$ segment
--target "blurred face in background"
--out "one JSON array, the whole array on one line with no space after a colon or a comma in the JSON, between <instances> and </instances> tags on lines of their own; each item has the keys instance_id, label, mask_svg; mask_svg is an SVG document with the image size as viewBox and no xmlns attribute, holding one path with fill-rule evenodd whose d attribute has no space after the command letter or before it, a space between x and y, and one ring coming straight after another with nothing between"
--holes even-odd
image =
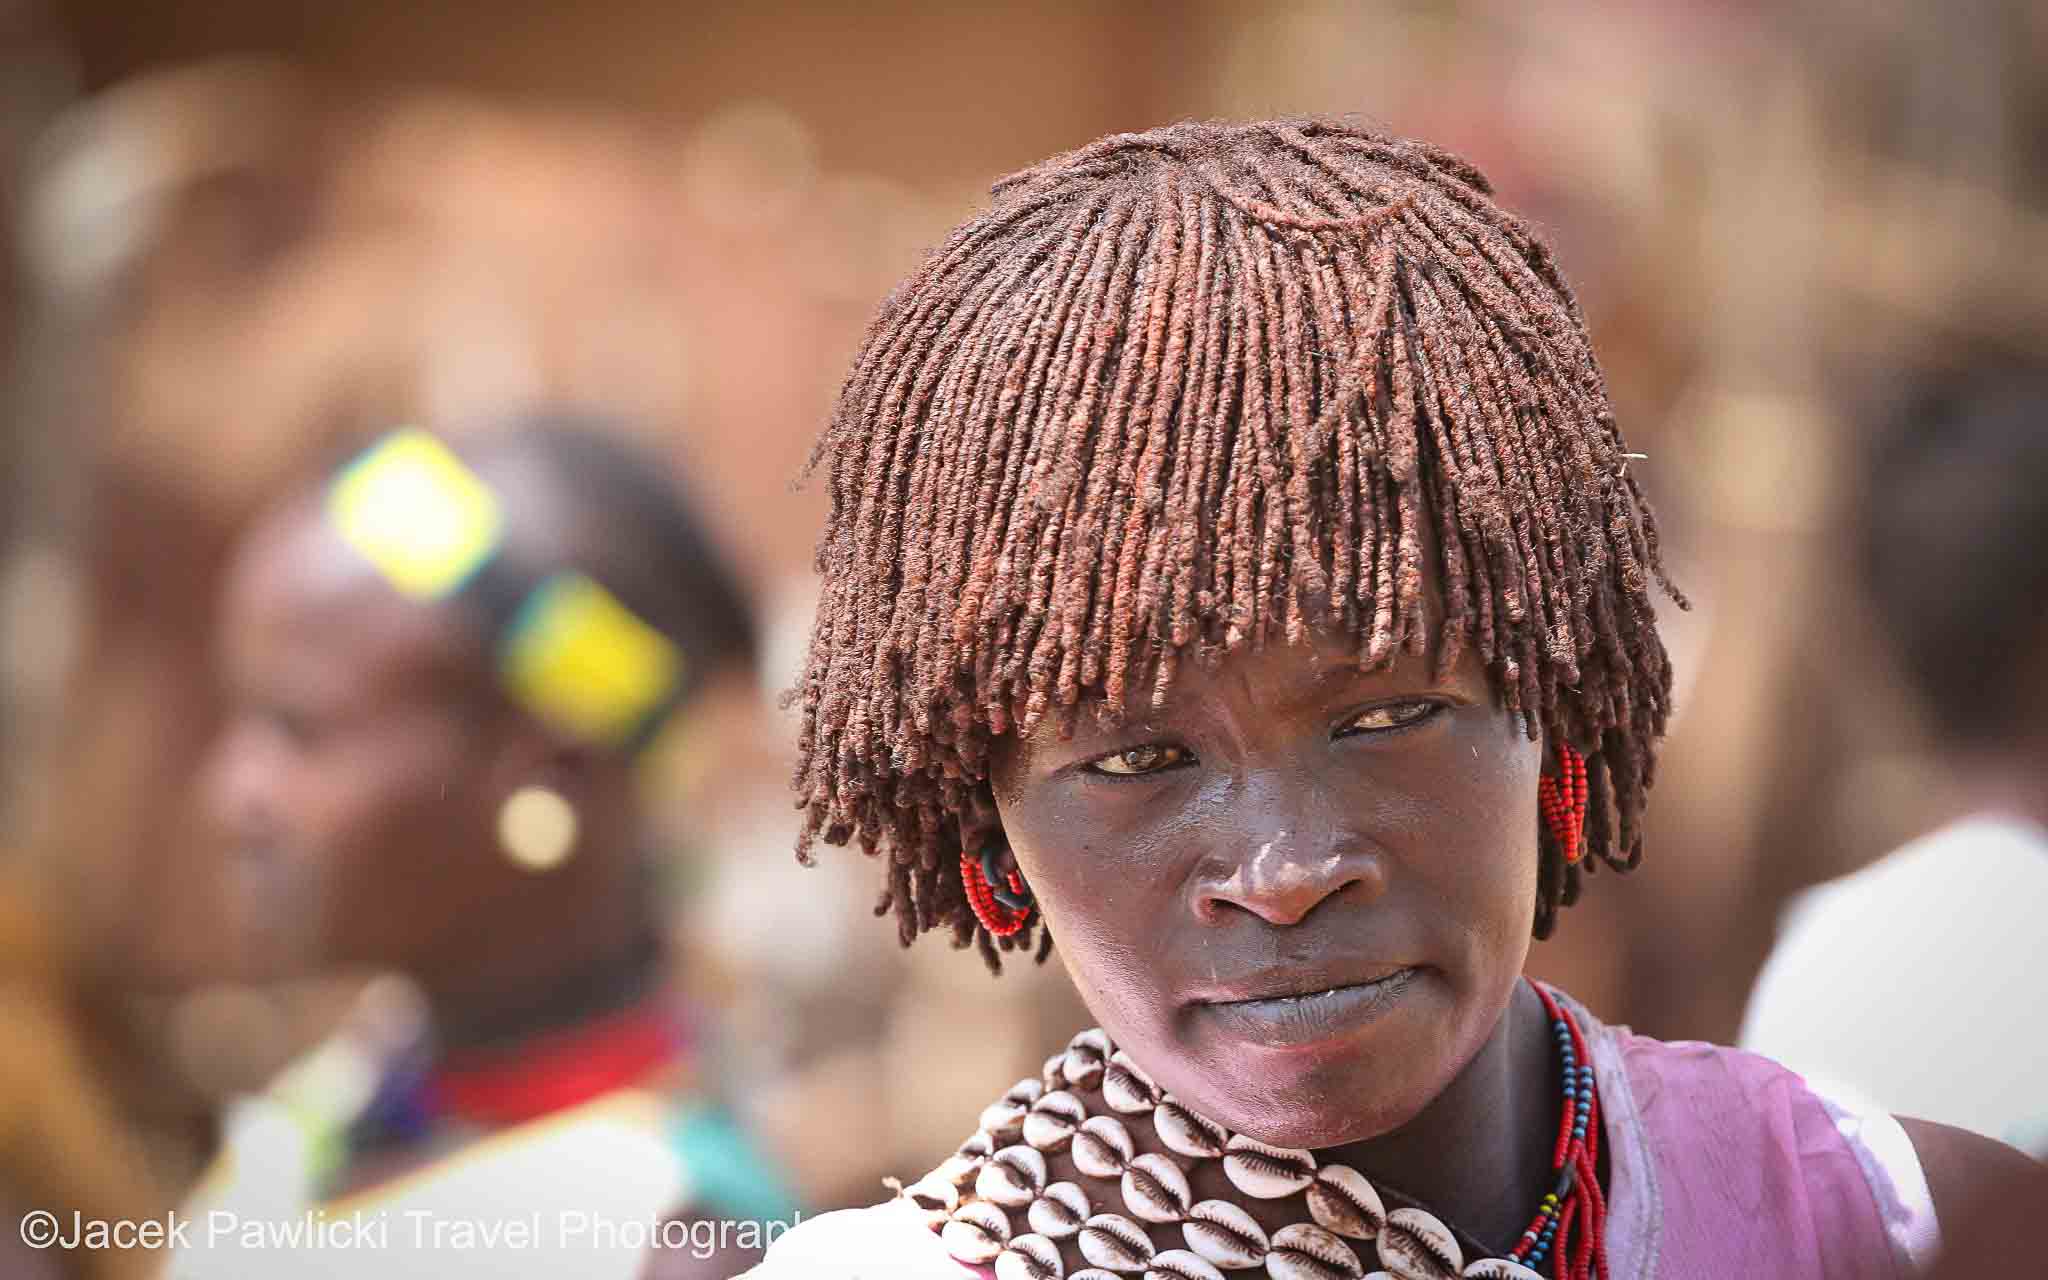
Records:
<instances>
[{"instance_id":1,"label":"blurred face in background","mask_svg":"<svg viewBox=\"0 0 2048 1280\"><path fill-rule=\"evenodd\" d=\"M406 601L346 546L313 503L301 503L259 523L232 563L219 626L219 647L229 715L206 768L208 804L227 839L229 898L252 977L332 967L398 968L428 975L459 963L464 941L492 919L474 885L494 861L492 743L506 717L489 695L476 640L450 612Z\"/></svg>"}]
</instances>

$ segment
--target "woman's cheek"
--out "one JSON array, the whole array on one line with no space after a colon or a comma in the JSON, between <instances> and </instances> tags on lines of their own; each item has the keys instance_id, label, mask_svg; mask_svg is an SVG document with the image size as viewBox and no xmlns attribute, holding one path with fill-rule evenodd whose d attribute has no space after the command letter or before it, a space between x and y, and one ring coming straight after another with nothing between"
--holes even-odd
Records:
<instances>
[{"instance_id":1,"label":"woman's cheek","mask_svg":"<svg viewBox=\"0 0 2048 1280\"><path fill-rule=\"evenodd\" d=\"M1157 1009L1161 1002L1154 984L1163 937L1145 930L1166 928L1166 914L1152 901L1136 901L1147 893L1142 874L1131 869L1108 866L1079 848L1070 862L1064 854L1058 875L1033 886L1058 953L1077 989L1103 1021L1121 1021L1121 1010L1138 1017Z\"/></svg>"}]
</instances>

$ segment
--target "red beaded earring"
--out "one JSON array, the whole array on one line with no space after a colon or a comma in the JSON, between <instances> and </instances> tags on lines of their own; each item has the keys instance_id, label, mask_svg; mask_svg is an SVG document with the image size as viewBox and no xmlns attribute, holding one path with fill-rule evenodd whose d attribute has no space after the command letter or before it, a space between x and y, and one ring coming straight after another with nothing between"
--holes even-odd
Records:
<instances>
[{"instance_id":1,"label":"red beaded earring","mask_svg":"<svg viewBox=\"0 0 2048 1280\"><path fill-rule=\"evenodd\" d=\"M982 926L992 935L999 938L1012 936L1022 930L1032 916L1033 902L1018 871L1000 872L996 865L997 847L990 846L977 855L963 851L960 864L962 880L970 906Z\"/></svg>"},{"instance_id":2,"label":"red beaded earring","mask_svg":"<svg viewBox=\"0 0 2048 1280\"><path fill-rule=\"evenodd\" d=\"M1562 851L1567 864L1576 864L1583 855L1583 839L1587 806L1587 777L1584 759L1576 749L1566 743L1558 746L1559 771L1556 777L1546 774L1539 777L1539 810L1541 817Z\"/></svg>"}]
</instances>

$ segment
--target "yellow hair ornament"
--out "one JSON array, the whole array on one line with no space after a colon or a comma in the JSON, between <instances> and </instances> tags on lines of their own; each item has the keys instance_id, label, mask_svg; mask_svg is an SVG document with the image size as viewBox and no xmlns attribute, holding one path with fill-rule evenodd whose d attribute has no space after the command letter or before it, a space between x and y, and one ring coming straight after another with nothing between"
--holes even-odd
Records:
<instances>
[{"instance_id":1,"label":"yellow hair ornament","mask_svg":"<svg viewBox=\"0 0 2048 1280\"><path fill-rule=\"evenodd\" d=\"M371 562L402 593L421 600L438 600L457 591L496 550L504 522L494 493L441 442L421 429L407 428L392 433L340 472L328 493L328 514L345 539Z\"/></svg>"},{"instance_id":2,"label":"yellow hair ornament","mask_svg":"<svg viewBox=\"0 0 2048 1280\"><path fill-rule=\"evenodd\" d=\"M404 595L427 603L466 594L492 624L501 676L513 696L537 717L575 738L635 750L681 689L685 663L680 649L595 580L570 569L535 580L498 558L506 518L497 495L449 447L423 429L403 428L384 437L338 473L327 492L327 513L342 537Z\"/></svg>"},{"instance_id":3,"label":"yellow hair ornament","mask_svg":"<svg viewBox=\"0 0 2048 1280\"><path fill-rule=\"evenodd\" d=\"M534 714L573 736L621 746L633 739L676 690L683 672L683 655L669 639L640 619L599 583L577 572L556 573L532 592L500 642L500 667L513 693Z\"/></svg>"}]
</instances>

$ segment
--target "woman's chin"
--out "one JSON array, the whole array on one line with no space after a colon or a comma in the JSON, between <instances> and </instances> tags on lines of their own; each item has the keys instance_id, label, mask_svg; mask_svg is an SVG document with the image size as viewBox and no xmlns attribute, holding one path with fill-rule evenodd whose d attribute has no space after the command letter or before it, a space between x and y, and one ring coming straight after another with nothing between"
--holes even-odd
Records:
<instances>
[{"instance_id":1,"label":"woman's chin","mask_svg":"<svg viewBox=\"0 0 2048 1280\"><path fill-rule=\"evenodd\" d=\"M1194 1109L1231 1130L1272 1146L1317 1150L1369 1141L1399 1130L1421 1113L1438 1091L1430 1082L1404 1072L1397 1079L1365 1062L1352 1061L1346 1070L1333 1069L1304 1079L1270 1080L1249 1072L1225 1079L1210 1078L1177 1093Z\"/></svg>"},{"instance_id":2,"label":"woman's chin","mask_svg":"<svg viewBox=\"0 0 2048 1280\"><path fill-rule=\"evenodd\" d=\"M1394 1131L1414 1119L1456 1071L1437 1060L1446 1050L1442 1012L1432 994L1413 987L1360 1009L1336 1008L1292 1023L1285 1022L1292 1010L1280 1010L1282 1034L1267 1035L1261 1020L1245 1017L1238 1010L1192 1009L1182 1063L1198 1064L1201 1078L1185 1079L1184 1073L1158 1072L1162 1078L1184 1074L1170 1086L1193 1107L1233 1130L1273 1145L1310 1149L1360 1142Z\"/></svg>"}]
</instances>

